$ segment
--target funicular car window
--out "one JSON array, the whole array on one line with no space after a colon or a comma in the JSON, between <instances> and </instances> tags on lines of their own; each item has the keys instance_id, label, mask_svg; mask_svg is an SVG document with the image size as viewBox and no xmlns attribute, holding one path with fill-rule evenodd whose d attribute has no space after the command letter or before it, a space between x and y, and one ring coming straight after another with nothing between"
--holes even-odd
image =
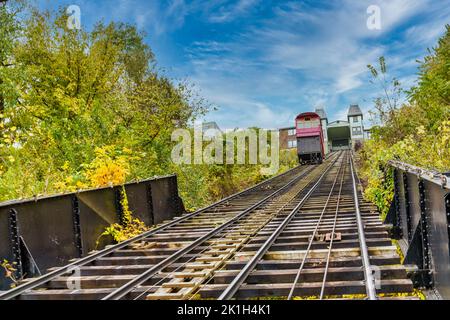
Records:
<instances>
[{"instance_id":1,"label":"funicular car window","mask_svg":"<svg viewBox=\"0 0 450 320\"><path fill-rule=\"evenodd\" d=\"M300 129L316 128L317 127L320 125L320 121L316 119L306 118L302 119L297 122L297 128Z\"/></svg>"}]
</instances>

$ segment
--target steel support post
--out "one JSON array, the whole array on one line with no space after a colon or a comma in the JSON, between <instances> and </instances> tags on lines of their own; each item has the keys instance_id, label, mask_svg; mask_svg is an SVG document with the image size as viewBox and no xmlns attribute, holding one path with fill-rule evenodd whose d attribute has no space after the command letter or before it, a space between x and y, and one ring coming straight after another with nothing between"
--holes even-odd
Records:
<instances>
[{"instance_id":1,"label":"steel support post","mask_svg":"<svg viewBox=\"0 0 450 320\"><path fill-rule=\"evenodd\" d=\"M74 194L72 197L72 214L74 230L74 241L75 245L78 255L78 257L82 257L83 255L82 239L81 230L80 210L78 197Z\"/></svg>"},{"instance_id":2,"label":"steel support post","mask_svg":"<svg viewBox=\"0 0 450 320\"><path fill-rule=\"evenodd\" d=\"M432 288L434 284L432 272L431 268L431 264L430 249L428 233L428 219L426 211L426 192L425 185L423 179L419 179L418 189L419 189L420 215L420 220L419 224L421 237L420 238L422 251L421 256L422 260L419 272L416 277L416 281L423 287L428 288Z\"/></svg>"},{"instance_id":3,"label":"steel support post","mask_svg":"<svg viewBox=\"0 0 450 320\"><path fill-rule=\"evenodd\" d=\"M117 216L119 221L121 225L124 225L125 223L124 218L125 220L124 213L124 209L122 204L123 198L122 190L121 187L116 187L115 189L114 187L115 204Z\"/></svg>"},{"instance_id":4,"label":"steel support post","mask_svg":"<svg viewBox=\"0 0 450 320\"><path fill-rule=\"evenodd\" d=\"M146 196L148 209L148 213L150 221L149 223L152 225L153 225L155 220L154 217L153 199L152 192L152 187L151 182L147 182L146 185Z\"/></svg>"},{"instance_id":5,"label":"steel support post","mask_svg":"<svg viewBox=\"0 0 450 320\"><path fill-rule=\"evenodd\" d=\"M420 209L420 220L422 235L422 239L423 261L423 269L430 269L431 264L429 250L428 227L428 221L426 211L426 200L425 187L424 183L422 179L420 179L419 182Z\"/></svg>"},{"instance_id":6,"label":"steel support post","mask_svg":"<svg viewBox=\"0 0 450 320\"><path fill-rule=\"evenodd\" d=\"M412 277L411 277L415 287L426 288L432 288L434 284L433 278L431 258L430 255L430 250L428 228L428 222L426 202L426 191L424 181L420 178L418 185L419 197L420 220L412 236L407 253L405 257L404 264L415 264L418 266L418 270L412 273Z\"/></svg>"},{"instance_id":7,"label":"steel support post","mask_svg":"<svg viewBox=\"0 0 450 320\"><path fill-rule=\"evenodd\" d=\"M173 177L170 181L171 197L173 205L176 215L180 214L182 213L181 202L178 193L178 188L177 177Z\"/></svg>"},{"instance_id":8,"label":"steel support post","mask_svg":"<svg viewBox=\"0 0 450 320\"><path fill-rule=\"evenodd\" d=\"M404 200L404 204L406 216L407 232L408 241L411 241L412 235L412 220L409 201L409 190L408 177L406 172L403 172L402 175L403 180Z\"/></svg>"},{"instance_id":9,"label":"steel support post","mask_svg":"<svg viewBox=\"0 0 450 320\"><path fill-rule=\"evenodd\" d=\"M449 256L450 254L450 193L446 195L445 200L445 207L447 222L447 228L449 239L449 245L448 243L449 251Z\"/></svg>"},{"instance_id":10,"label":"steel support post","mask_svg":"<svg viewBox=\"0 0 450 320\"><path fill-rule=\"evenodd\" d=\"M11 247L13 256L14 263L15 275L16 279L21 279L23 276L22 255L21 253L20 236L18 222L18 212L14 209L9 210L9 226Z\"/></svg>"},{"instance_id":11,"label":"steel support post","mask_svg":"<svg viewBox=\"0 0 450 320\"><path fill-rule=\"evenodd\" d=\"M392 224L392 228L390 231L391 238L396 239L401 239L403 235L401 224L400 202L399 193L400 189L399 188L398 170L394 168L393 171L394 193L394 197L390 208L385 220L385 223L389 223Z\"/></svg>"}]
</instances>

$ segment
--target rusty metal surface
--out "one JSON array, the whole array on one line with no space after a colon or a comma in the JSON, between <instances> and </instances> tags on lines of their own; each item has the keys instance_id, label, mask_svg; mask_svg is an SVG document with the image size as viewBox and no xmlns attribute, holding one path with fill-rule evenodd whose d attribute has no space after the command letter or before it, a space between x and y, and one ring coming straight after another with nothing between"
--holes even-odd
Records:
<instances>
[{"instance_id":1,"label":"rusty metal surface","mask_svg":"<svg viewBox=\"0 0 450 320\"><path fill-rule=\"evenodd\" d=\"M10 234L8 216L7 212L3 213L0 210L0 258L1 260L5 259L9 261L13 261L13 255L12 251L10 247ZM5 278L5 270L0 269L0 289L9 287L11 283L10 279Z\"/></svg>"},{"instance_id":2,"label":"rusty metal surface","mask_svg":"<svg viewBox=\"0 0 450 320\"><path fill-rule=\"evenodd\" d=\"M8 220L9 213L11 209L17 210L17 222L20 234L40 270L46 270L51 267L63 266L71 259L82 256L97 248L96 243L102 233L109 224L120 222L120 213L117 207L117 194L121 192L122 186L103 188L40 198L0 203L0 260L5 259L14 262L11 245L10 224ZM126 184L125 188L130 208L134 215L150 226L182 214L184 209L176 187L176 176L172 175L152 180ZM8 288L11 282L4 277L4 270L0 270L0 290ZM111 239L102 238L98 250L111 243ZM75 218L74 200L77 206L78 216Z\"/></svg>"},{"instance_id":3,"label":"rusty metal surface","mask_svg":"<svg viewBox=\"0 0 450 320\"><path fill-rule=\"evenodd\" d=\"M427 212L429 219L429 237L431 249L431 255L435 286L443 298L450 299L450 263L449 240L449 235L447 229L447 219L445 211L445 203L444 198L448 193L437 185L429 182L425 183L427 198Z\"/></svg>"},{"instance_id":4,"label":"rusty metal surface","mask_svg":"<svg viewBox=\"0 0 450 320\"><path fill-rule=\"evenodd\" d=\"M419 182L418 178L414 175L408 174L408 193L410 213L412 230L416 229L420 219L420 201L419 190L418 186Z\"/></svg>"},{"instance_id":5,"label":"rusty metal surface","mask_svg":"<svg viewBox=\"0 0 450 320\"><path fill-rule=\"evenodd\" d=\"M415 257L414 250L423 250L414 248L415 244L411 238L408 238L408 222L407 209L409 209L410 221L410 234L422 232L418 228L421 215L419 185L419 181L422 179L424 187L425 205L424 205L427 224L427 233L431 263L431 274L434 287L444 299L450 299L450 259L448 221L445 203L446 197L450 195L446 179L442 179L445 175L425 170L412 166L395 162L389 163L397 169L394 178L400 180L398 191L400 203L401 227L403 231L403 241L408 244L404 251L405 256L412 251L412 261ZM405 186L407 190L407 195L405 198ZM416 261L419 265L422 261ZM403 182L403 175L406 176ZM409 264L411 259L407 259Z\"/></svg>"},{"instance_id":6,"label":"rusty metal surface","mask_svg":"<svg viewBox=\"0 0 450 320\"><path fill-rule=\"evenodd\" d=\"M413 175L418 178L420 178L432 183L440 186L444 189L450 190L450 179L448 173L442 173L435 171L429 170L412 165L398 161L389 161L389 165L393 167L412 174Z\"/></svg>"}]
</instances>

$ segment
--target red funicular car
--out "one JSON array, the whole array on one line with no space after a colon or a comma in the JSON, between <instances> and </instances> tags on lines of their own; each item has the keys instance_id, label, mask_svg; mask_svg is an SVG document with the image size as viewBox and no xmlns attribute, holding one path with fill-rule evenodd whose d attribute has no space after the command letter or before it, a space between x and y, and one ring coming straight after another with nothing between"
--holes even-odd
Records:
<instances>
[{"instance_id":1,"label":"red funicular car","mask_svg":"<svg viewBox=\"0 0 450 320\"><path fill-rule=\"evenodd\" d=\"M297 150L300 164L322 163L325 155L324 152L324 143L322 127L320 117L319 115L313 112L301 113L296 118L296 126Z\"/></svg>"}]
</instances>

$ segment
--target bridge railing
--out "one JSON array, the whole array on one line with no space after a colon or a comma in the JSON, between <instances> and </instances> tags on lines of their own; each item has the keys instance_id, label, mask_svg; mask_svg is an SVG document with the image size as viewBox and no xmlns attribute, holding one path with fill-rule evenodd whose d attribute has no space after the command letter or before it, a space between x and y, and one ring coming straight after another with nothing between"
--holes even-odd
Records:
<instances>
[{"instance_id":1,"label":"bridge railing","mask_svg":"<svg viewBox=\"0 0 450 320\"><path fill-rule=\"evenodd\" d=\"M0 264L5 258L15 270L14 274L17 279L35 276L45 273L48 268L61 266L67 264L69 260L83 257L94 249L102 249L106 245L111 244L112 240L104 237L98 244L99 237L110 224L122 222L123 214L123 203L124 189L128 202L128 207L134 217L138 218L148 226L155 225L184 213L184 206L178 194L177 176L171 175L162 177L130 183L123 185L89 190L52 196L16 201L12 201L0 203ZM5 270L0 269L0 290L8 288L12 280L5 277Z\"/></svg>"},{"instance_id":2,"label":"bridge railing","mask_svg":"<svg viewBox=\"0 0 450 320\"><path fill-rule=\"evenodd\" d=\"M399 244L404 254L404 264L412 264L419 268L412 273L413 280L416 286L436 289L442 297L450 298L450 182L450 175L428 170L397 161L390 161L389 165L393 168L394 190L394 198L385 222L392 225L392 237L399 240Z\"/></svg>"}]
</instances>

